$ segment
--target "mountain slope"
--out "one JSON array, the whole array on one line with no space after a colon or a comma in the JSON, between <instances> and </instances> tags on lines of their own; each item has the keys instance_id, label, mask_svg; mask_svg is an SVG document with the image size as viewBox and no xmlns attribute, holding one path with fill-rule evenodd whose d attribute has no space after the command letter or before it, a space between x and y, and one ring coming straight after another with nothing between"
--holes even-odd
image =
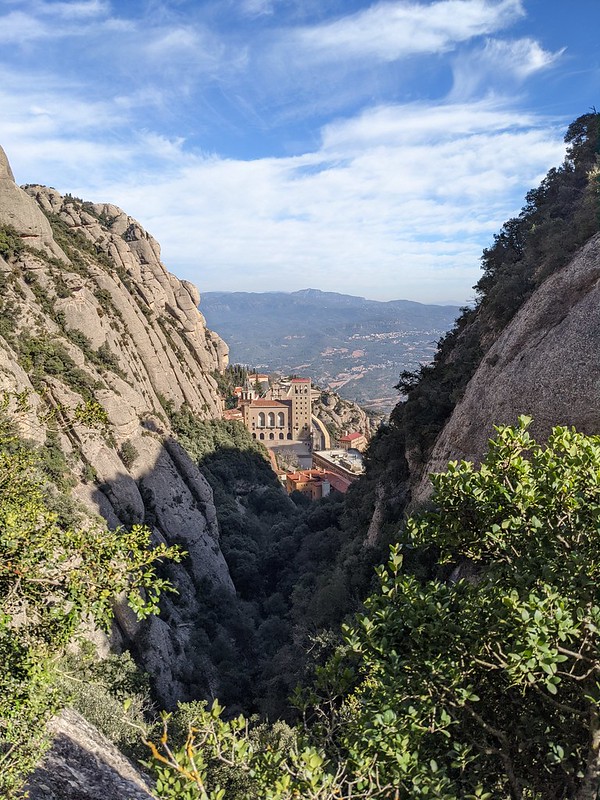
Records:
<instances>
[{"instance_id":1,"label":"mountain slope","mask_svg":"<svg viewBox=\"0 0 600 800\"><path fill-rule=\"evenodd\" d=\"M396 399L393 388L401 371L431 360L437 340L448 330L460 310L456 307L426 305L404 300L382 302L336 293L308 289L290 293L207 292L203 294L202 307L209 323L221 332L230 345L232 361L283 374L299 373L310 375L316 384L333 389L346 398L377 410L390 410Z\"/></svg>"},{"instance_id":2,"label":"mountain slope","mask_svg":"<svg viewBox=\"0 0 600 800\"><path fill-rule=\"evenodd\" d=\"M174 439L164 407L188 406L199 418L219 417L222 405L211 373L227 364L227 347L207 328L197 308L199 297L195 287L170 275L161 263L158 244L138 223L113 205L85 203L42 186L17 187L5 155L0 151L0 390L4 398L4 410L11 415L26 438L40 445L59 492L82 503L88 514L101 514L111 526L147 523L157 540L181 544L189 555L184 565L172 565L166 570L180 594L163 602L163 618L155 617L141 625L123 605L119 607L113 636L136 649L143 664L154 677L157 692L167 706L188 693L181 676L189 669L189 629L183 624L198 612L198 587L208 582L233 595L233 585L221 551L212 490L196 466ZM208 658L204 679L212 680Z\"/></svg>"},{"instance_id":3,"label":"mountain slope","mask_svg":"<svg viewBox=\"0 0 600 800\"><path fill-rule=\"evenodd\" d=\"M427 472L444 470L450 459L480 461L494 432L494 425L515 424L520 413L534 417L531 430L536 439L545 440L554 425L574 426L583 433L597 434L600 428L600 363L598 359L600 340L600 234L596 234L562 270L548 278L523 306L487 353L469 382L465 392L437 440L427 466ZM413 495L417 500L427 494L428 481L424 480Z\"/></svg>"},{"instance_id":4,"label":"mountain slope","mask_svg":"<svg viewBox=\"0 0 600 800\"><path fill-rule=\"evenodd\" d=\"M400 385L407 397L393 409L388 426L380 431L371 448L368 478L375 501L373 538L383 526L396 520L413 493L416 502L424 500L429 486L427 474L443 468L448 458L482 457L493 423L515 420L519 414L532 412L541 420L535 432L543 435L552 424L569 423L588 431L600 428L587 374L595 371L581 357L596 363L592 354L600 345L593 307L594 264L597 258L594 237L600 226L600 114L594 112L580 117L571 124L566 132L567 154L563 164L549 172L538 187L529 192L520 215L507 221L482 256L482 276L476 287L478 298L476 306L463 310L452 329L441 339L432 363L402 374ZM589 246L577 256L578 251L589 242Z\"/></svg>"}]
</instances>

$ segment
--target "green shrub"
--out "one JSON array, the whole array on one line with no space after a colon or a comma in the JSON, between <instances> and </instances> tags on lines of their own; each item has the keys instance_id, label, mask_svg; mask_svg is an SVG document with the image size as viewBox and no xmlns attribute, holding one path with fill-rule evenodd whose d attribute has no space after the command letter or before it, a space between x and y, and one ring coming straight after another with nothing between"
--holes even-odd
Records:
<instances>
[{"instance_id":1,"label":"green shrub","mask_svg":"<svg viewBox=\"0 0 600 800\"><path fill-rule=\"evenodd\" d=\"M139 455L137 448L128 440L125 440L122 444L119 450L119 455L124 465L128 470L132 467Z\"/></svg>"},{"instance_id":2,"label":"green shrub","mask_svg":"<svg viewBox=\"0 0 600 800\"><path fill-rule=\"evenodd\" d=\"M155 572L156 563L165 558L178 558L177 552L160 546L148 554L149 531L136 525L129 531L110 531L104 525L83 529L65 527L53 508L46 475L40 472L36 453L16 436L9 422L0 416L0 664L0 752L2 756L0 775L0 794L6 798L19 797L22 780L39 759L45 737L45 722L62 701L54 683L57 654L64 650L83 617L91 616L104 627L110 624L115 596L124 591L134 612L142 617L158 610L158 596L168 586Z\"/></svg>"}]
</instances>

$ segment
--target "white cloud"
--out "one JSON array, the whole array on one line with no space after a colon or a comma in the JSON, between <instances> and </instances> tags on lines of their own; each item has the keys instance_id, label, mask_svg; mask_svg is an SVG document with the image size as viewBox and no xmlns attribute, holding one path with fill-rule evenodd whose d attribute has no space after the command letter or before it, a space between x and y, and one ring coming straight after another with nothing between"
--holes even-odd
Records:
<instances>
[{"instance_id":1,"label":"white cloud","mask_svg":"<svg viewBox=\"0 0 600 800\"><path fill-rule=\"evenodd\" d=\"M5 44L9 44L22 43L38 39L47 37L52 35L52 30L49 26L21 11L15 11L0 17L0 26L2 30L2 39Z\"/></svg>"},{"instance_id":2,"label":"white cloud","mask_svg":"<svg viewBox=\"0 0 600 800\"><path fill-rule=\"evenodd\" d=\"M152 180L112 180L96 187L93 199L113 200L138 219L160 240L168 268L196 282L201 290L217 289L264 290L301 288L308 285L384 298L403 297L425 300L450 299L465 302L477 278L480 253L509 214L517 212L527 189L536 183L550 165L559 163L564 149L553 126L544 120L523 120L519 115L482 103L471 106L468 120L466 107L418 110L410 106L376 110L374 114L411 120L404 139L397 128L390 129L384 142L380 130L371 146L362 137L360 148L346 138L333 151L327 147L300 157L246 161L191 157L172 144L161 153L168 161L161 178L156 170ZM75 193L88 196L91 190L79 185ZM422 138L416 120L423 113ZM430 121L434 116L438 122L437 133Z\"/></svg>"},{"instance_id":3,"label":"white cloud","mask_svg":"<svg viewBox=\"0 0 600 800\"><path fill-rule=\"evenodd\" d=\"M260 16L273 14L274 10L273 0L242 0L240 7L242 13L252 16Z\"/></svg>"},{"instance_id":4,"label":"white cloud","mask_svg":"<svg viewBox=\"0 0 600 800\"><path fill-rule=\"evenodd\" d=\"M43 182L93 201L112 201L137 218L162 244L166 264L174 272L206 289L294 289L312 286L374 297L466 301L478 276L479 255L508 215L519 210L525 191L562 158L563 147L554 121L518 109L514 99L471 99L497 85L498 76L517 82L551 65L558 57L531 40L472 42L474 37L491 36L524 13L520 0L439 0L429 3L383 2L329 24L265 34L266 38L245 43L197 22L184 27L171 14L160 15L147 24L139 18L115 19L108 3L24 3L31 13L9 13L8 36L34 50L33 41L69 30L68 7L79 8L72 30L87 30L85 59L67 74L60 68L70 51L59 52L54 72L47 57L26 62L30 71L15 63L0 70L0 138L19 182ZM250 153L254 131L272 133L280 107L300 117L318 103L330 120L333 108L358 108L356 84L362 81L360 98L368 97L394 58L452 50L455 89L450 102L391 103L396 91L382 90L378 104L314 128L304 125L314 145L294 148L300 155L276 158L203 156L205 115L219 120L218 135L247 139ZM268 0L246 0L246 11L268 11ZM485 83L467 80L472 72L485 76ZM403 79L394 63L388 74Z\"/></svg>"},{"instance_id":5,"label":"white cloud","mask_svg":"<svg viewBox=\"0 0 600 800\"><path fill-rule=\"evenodd\" d=\"M243 160L206 157L186 151L184 139L131 128L139 97L122 96L111 102L76 101L51 82L36 89L33 82L21 77L19 96L1 92L0 138L19 182L43 182L90 200L113 202L135 217L161 242L168 269L195 282L202 289L288 290L312 286L374 297L466 301L477 278L480 252L510 213L518 211L526 190L562 158L563 146L553 123L492 102L380 106L325 127L319 148L296 157Z\"/></svg>"},{"instance_id":6,"label":"white cloud","mask_svg":"<svg viewBox=\"0 0 600 800\"><path fill-rule=\"evenodd\" d=\"M83 0L74 2L35 2L32 7L36 12L53 17L62 17L70 19L81 19L107 15L110 11L110 3L102 0Z\"/></svg>"},{"instance_id":7,"label":"white cloud","mask_svg":"<svg viewBox=\"0 0 600 800\"><path fill-rule=\"evenodd\" d=\"M3 42L23 45L31 43L65 39L69 37L82 37L88 35L94 31L101 32L108 30L130 29L130 24L123 20L114 19L109 16L111 8L109 3L98 0L82 1L84 2L42 2L22 3L20 9L0 16L0 26Z\"/></svg>"},{"instance_id":8,"label":"white cloud","mask_svg":"<svg viewBox=\"0 0 600 800\"><path fill-rule=\"evenodd\" d=\"M535 124L535 116L521 112L510 112L502 102L480 101L476 104L450 103L416 103L404 105L386 105L368 109L350 120L339 120L325 126L323 130L323 148L328 151L334 151L339 148L350 149L361 149L367 144L401 140L404 144L418 142L424 143L466 137L477 132L492 132L509 128L525 128Z\"/></svg>"},{"instance_id":9,"label":"white cloud","mask_svg":"<svg viewBox=\"0 0 600 800\"><path fill-rule=\"evenodd\" d=\"M501 0L494 2L487 0L438 0L432 3L398 2L381 2L365 10L329 23L299 30L296 34L297 41L312 53L313 57L328 61L340 58L364 57L390 61L415 54L444 52L459 42L499 30L523 14L521 0Z\"/></svg>"},{"instance_id":10,"label":"white cloud","mask_svg":"<svg viewBox=\"0 0 600 800\"><path fill-rule=\"evenodd\" d=\"M498 87L512 83L521 83L533 74L555 65L565 50L551 52L543 49L538 42L529 37L516 40L487 40L482 48L457 56L453 66L454 81L451 97L455 99L470 97L482 89L494 85Z\"/></svg>"},{"instance_id":11,"label":"white cloud","mask_svg":"<svg viewBox=\"0 0 600 800\"><path fill-rule=\"evenodd\" d=\"M146 54L150 57L180 56L182 51L193 50L199 48L201 44L199 36L197 32L184 27L163 30L159 29L156 35L150 34L149 40L145 45Z\"/></svg>"}]
</instances>

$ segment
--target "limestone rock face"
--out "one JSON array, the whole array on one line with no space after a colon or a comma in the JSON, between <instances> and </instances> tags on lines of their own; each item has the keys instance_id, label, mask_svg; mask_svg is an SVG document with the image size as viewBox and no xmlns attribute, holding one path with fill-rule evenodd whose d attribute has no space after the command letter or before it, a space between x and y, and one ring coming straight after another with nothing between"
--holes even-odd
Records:
<instances>
[{"instance_id":1,"label":"limestone rock face","mask_svg":"<svg viewBox=\"0 0 600 800\"><path fill-rule=\"evenodd\" d=\"M356 432L361 433L369 440L382 420L384 415L368 414L363 408L352 402L344 399L332 391L326 390L320 392L319 396L313 399L313 414L324 423L332 435L333 440L347 434Z\"/></svg>"},{"instance_id":2,"label":"limestone rock face","mask_svg":"<svg viewBox=\"0 0 600 800\"><path fill-rule=\"evenodd\" d=\"M2 223L10 225L17 229L29 244L42 250L49 255L67 261L66 256L54 240L49 222L36 206L30 203L24 191L16 185L12 171L4 150L0 147L0 219Z\"/></svg>"},{"instance_id":3,"label":"limestone rock face","mask_svg":"<svg viewBox=\"0 0 600 800\"><path fill-rule=\"evenodd\" d=\"M165 568L179 592L177 605L167 600L163 618L139 625L132 620L123 606L117 609L116 639L132 647L154 678L156 690L167 706L186 697L184 675L189 669L191 622L197 612L201 585L231 593L235 592L221 549L211 488L184 451L174 442L167 411L186 404L200 419L220 418L222 405L213 375L227 365L227 346L208 329L197 307L200 295L194 286L169 274L160 260L160 246L138 223L114 205L86 203L39 185L18 188L4 152L0 150L0 229L4 234L0 251L0 391L8 400L8 409L26 437L42 445L54 418L59 420L57 442L77 481L73 494L92 512L103 516L110 525L146 523L157 541L180 544L189 554L184 564Z\"/></svg>"},{"instance_id":4,"label":"limestone rock face","mask_svg":"<svg viewBox=\"0 0 600 800\"><path fill-rule=\"evenodd\" d=\"M532 434L542 441L555 425L575 426L584 433L597 433L600 425L600 263L600 234L592 238L566 267L546 280L519 311L486 355L470 382L465 393L437 441L425 474L443 471L450 460L480 461L497 424L515 424L520 414L533 416ZM417 503L429 494L429 482L425 477L412 494Z\"/></svg>"},{"instance_id":5,"label":"limestone rock face","mask_svg":"<svg viewBox=\"0 0 600 800\"><path fill-rule=\"evenodd\" d=\"M66 709L49 723L49 731L53 739L52 747L28 781L27 789L30 800L145 800L149 800L154 796L141 773L121 754L109 740L74 710Z\"/></svg>"}]
</instances>

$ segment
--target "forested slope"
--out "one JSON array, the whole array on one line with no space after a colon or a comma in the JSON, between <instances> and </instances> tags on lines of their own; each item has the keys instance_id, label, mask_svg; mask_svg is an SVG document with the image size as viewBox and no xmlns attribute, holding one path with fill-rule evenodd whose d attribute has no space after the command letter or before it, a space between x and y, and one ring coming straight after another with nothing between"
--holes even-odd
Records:
<instances>
[{"instance_id":1,"label":"forested slope","mask_svg":"<svg viewBox=\"0 0 600 800\"><path fill-rule=\"evenodd\" d=\"M599 151L600 115L594 112L584 115L573 122L566 132L567 154L562 166L550 170L539 186L528 193L524 207L518 216L507 221L482 256L482 276L476 285L477 301L473 308L465 308L452 329L440 342L433 363L413 373L403 373L398 386L408 397L393 410L389 429L382 438L395 440L398 449L405 452L410 464L413 486L428 470L428 463L435 443L477 369L513 318L545 281L568 265L575 254L599 229ZM554 311L549 310L546 329L569 314L566 290L575 302L579 289L575 277L571 289L567 291L568 277L561 293L556 294ZM528 409L515 408L511 422ZM382 447L395 447L387 441Z\"/></svg>"}]
</instances>

